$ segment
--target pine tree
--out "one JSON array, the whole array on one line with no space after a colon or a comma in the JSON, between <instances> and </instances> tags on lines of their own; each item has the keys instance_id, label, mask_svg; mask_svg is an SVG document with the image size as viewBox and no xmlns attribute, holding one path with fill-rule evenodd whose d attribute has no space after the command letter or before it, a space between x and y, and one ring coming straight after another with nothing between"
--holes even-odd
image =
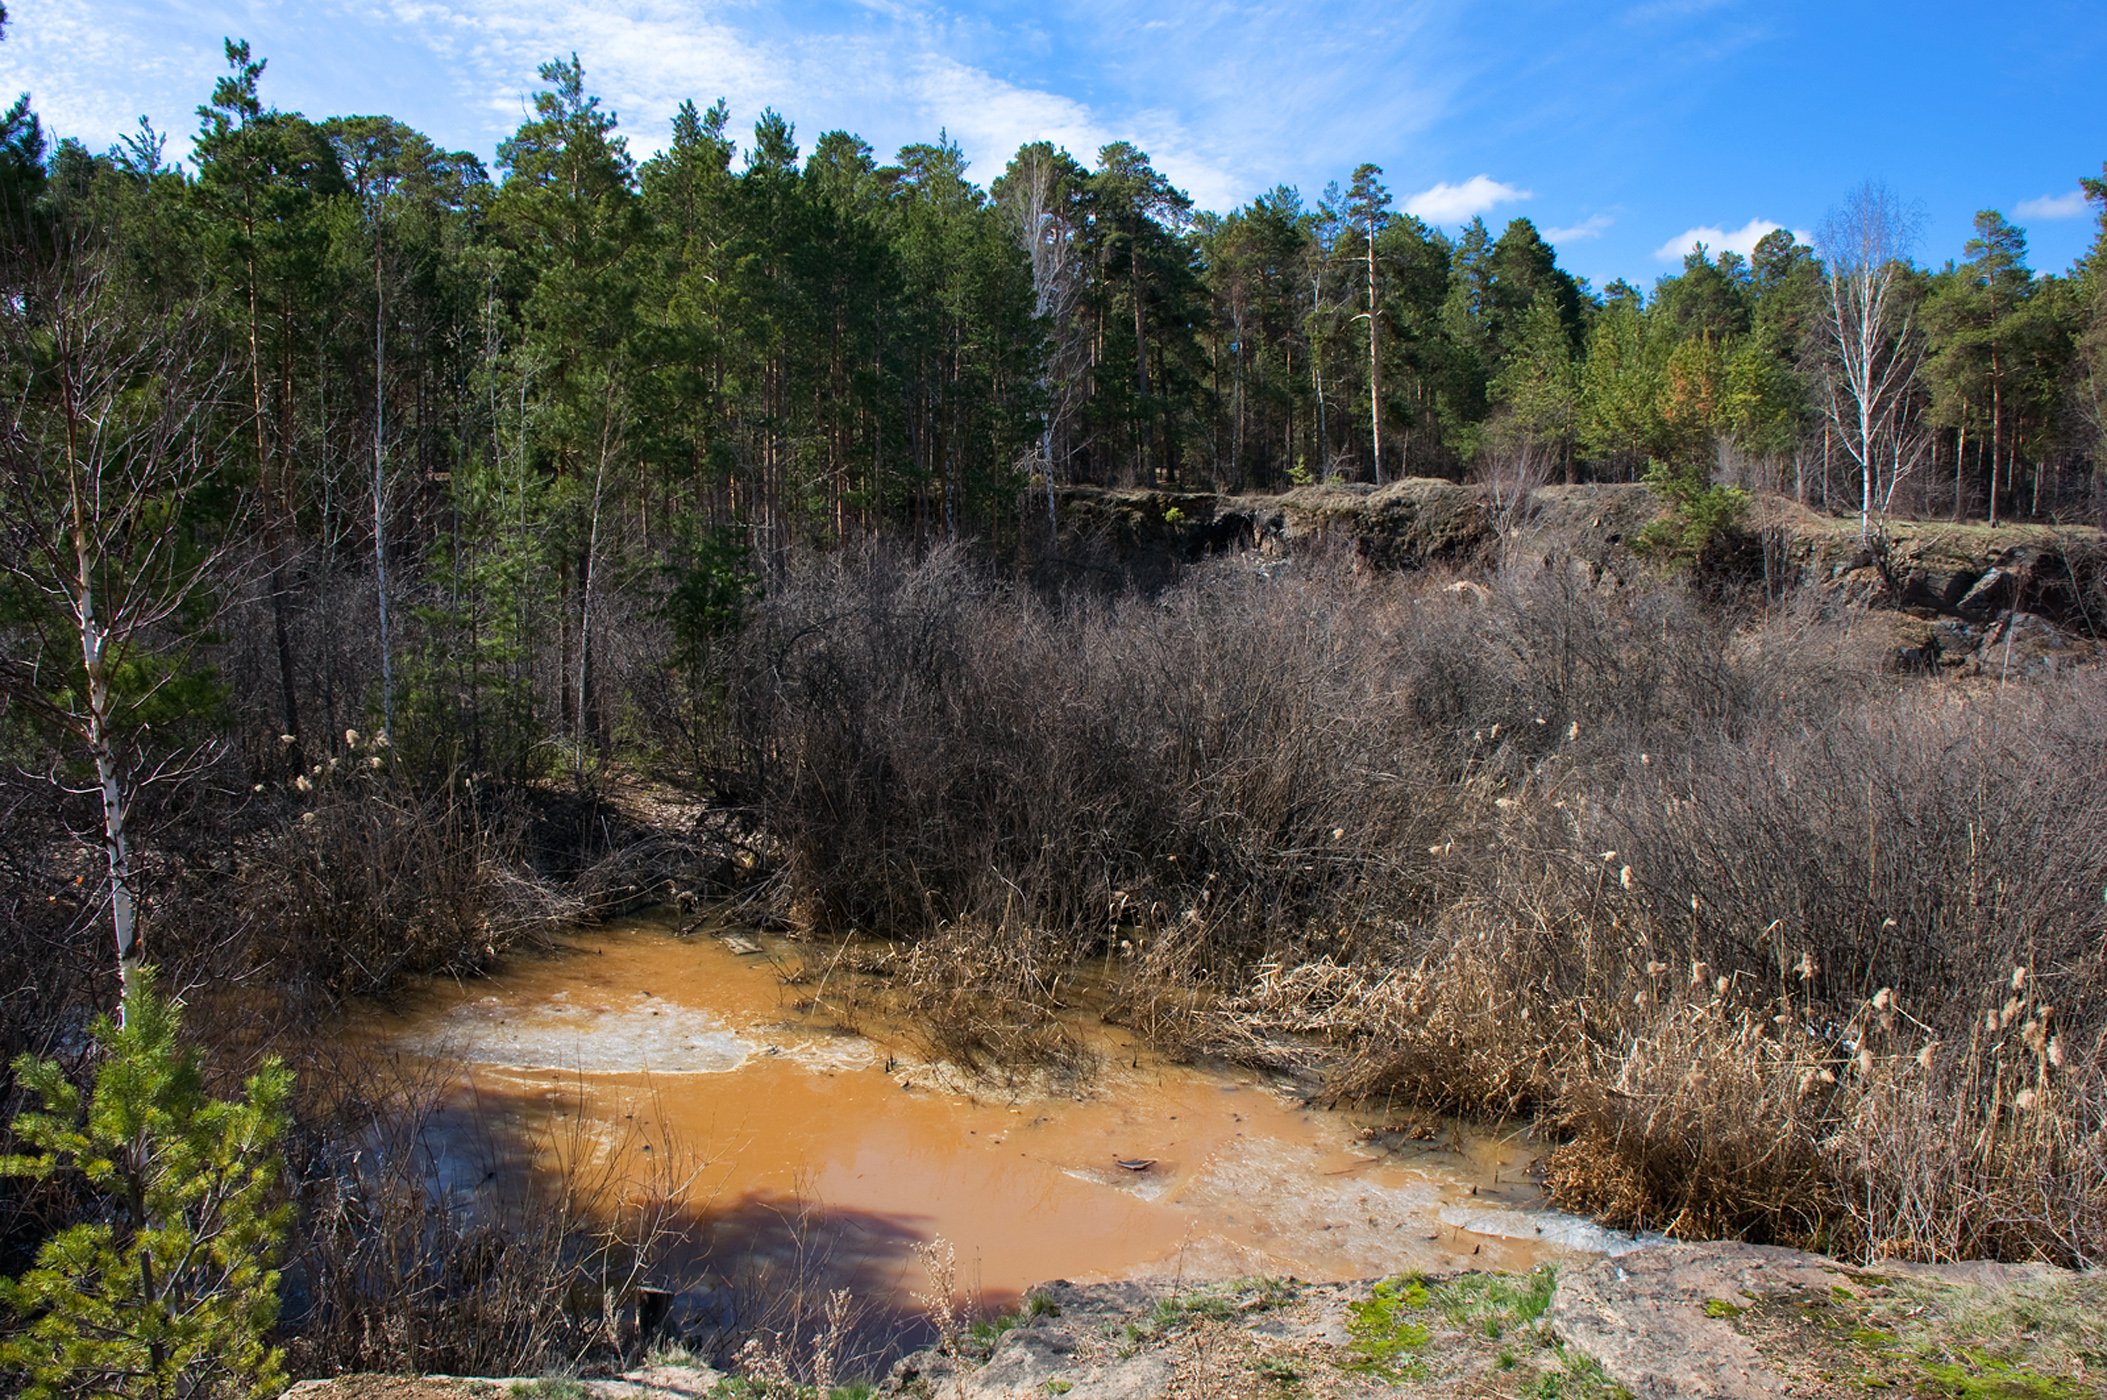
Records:
<instances>
[{"instance_id":1,"label":"pine tree","mask_svg":"<svg viewBox=\"0 0 2107 1400\"><path fill-rule=\"evenodd\" d=\"M282 1166L277 1149L288 1127L292 1074L271 1060L248 1079L239 1100L208 1097L195 1049L181 1044L179 1009L157 989L150 966L131 979L121 1026L100 1018L92 1030L104 1053L87 1105L56 1063L20 1057L13 1072L44 1106L14 1119L14 1134L30 1151L0 1159L0 1174L43 1180L74 1173L105 1207L46 1240L33 1267L16 1281L0 1280L0 1298L26 1325L0 1343L0 1364L27 1373L29 1397L106 1396L137 1400L195 1400L272 1395L282 1388L281 1353L266 1341L279 1309L277 1261L292 1215L280 1198Z\"/></svg>"},{"instance_id":2,"label":"pine tree","mask_svg":"<svg viewBox=\"0 0 2107 1400\"><path fill-rule=\"evenodd\" d=\"M1383 405L1379 328L1382 321L1378 271L1378 249L1382 233L1389 220L1390 193L1380 180L1381 168L1370 163L1357 167L1347 194L1346 210L1362 237L1365 280L1364 315L1367 335L1373 482L1380 486L1384 480L1382 431Z\"/></svg>"}]
</instances>

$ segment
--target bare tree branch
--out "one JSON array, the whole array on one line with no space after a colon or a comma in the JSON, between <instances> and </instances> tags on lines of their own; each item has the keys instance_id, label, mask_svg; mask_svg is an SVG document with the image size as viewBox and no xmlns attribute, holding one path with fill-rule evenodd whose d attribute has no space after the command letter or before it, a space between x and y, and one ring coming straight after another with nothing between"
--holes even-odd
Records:
<instances>
[{"instance_id":1,"label":"bare tree branch","mask_svg":"<svg viewBox=\"0 0 2107 1400\"><path fill-rule=\"evenodd\" d=\"M231 436L228 365L213 353L208 330L196 309L141 299L113 277L103 229L61 221L15 242L8 281L13 294L0 302L0 379L8 390L0 415L0 471L6 476L5 520L0 522L0 574L16 593L7 618L17 632L0 667L0 696L40 716L77 744L92 765L102 808L111 923L121 979L127 986L143 958L136 873L129 822L133 801L145 786L193 774L206 754L198 745L163 749L140 712L185 670L185 626L235 539L239 497L214 520L200 509L202 493L225 486Z\"/></svg>"},{"instance_id":2,"label":"bare tree branch","mask_svg":"<svg viewBox=\"0 0 2107 1400\"><path fill-rule=\"evenodd\" d=\"M1868 181L1855 189L1823 223L1816 242L1828 265L1828 299L1824 309L1824 329L1833 354L1823 407L1861 478L1861 542L1872 544L1875 517L1885 515L1896 489L1920 461L1929 441L1913 388L1923 354L1923 339L1914 323L1903 280L1916 219L1885 186Z\"/></svg>"}]
</instances>

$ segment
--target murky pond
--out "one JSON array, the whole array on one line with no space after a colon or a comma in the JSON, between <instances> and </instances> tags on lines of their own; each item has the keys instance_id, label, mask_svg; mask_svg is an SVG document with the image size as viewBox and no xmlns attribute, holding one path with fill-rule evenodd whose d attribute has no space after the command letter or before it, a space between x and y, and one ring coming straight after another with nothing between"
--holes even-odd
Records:
<instances>
[{"instance_id":1,"label":"murky pond","mask_svg":"<svg viewBox=\"0 0 2107 1400\"><path fill-rule=\"evenodd\" d=\"M1446 1125L1432 1142L1363 1137L1376 1119L1309 1107L1291 1082L1244 1070L1165 1063L1124 1030L1090 1022L1101 1069L1083 1085L1030 1091L967 1083L872 1026L868 1036L842 1032L826 1014L793 1010L808 990L783 986L784 964L824 953L762 939L757 954L712 936L675 937L671 923L647 919L584 934L557 955L514 959L488 981L431 984L395 1011L368 1013L357 1028L380 1043L452 1067L454 1098L433 1125L440 1189L471 1194L496 1174L544 1168L553 1144L627 1142L632 1163L684 1162L710 1238L694 1245L719 1268L737 1251L794 1251L862 1289L902 1295L925 1284L909 1245L941 1236L957 1249L959 1284L998 1305L1037 1280L1288 1275L1314 1280L1367 1277L1407 1269L1522 1268L1565 1252L1616 1249L1620 1238L1545 1208L1526 1171L1538 1147L1525 1133L1464 1133Z\"/></svg>"}]
</instances>

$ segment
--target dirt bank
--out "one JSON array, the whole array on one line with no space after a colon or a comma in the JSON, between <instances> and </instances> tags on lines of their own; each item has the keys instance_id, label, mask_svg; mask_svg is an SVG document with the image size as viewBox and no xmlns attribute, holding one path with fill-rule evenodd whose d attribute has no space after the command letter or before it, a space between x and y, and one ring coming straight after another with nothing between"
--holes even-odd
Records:
<instances>
[{"instance_id":1,"label":"dirt bank","mask_svg":"<svg viewBox=\"0 0 2107 1400\"><path fill-rule=\"evenodd\" d=\"M1170 581L1181 569L1215 554L1247 552L1262 558L1326 555L1372 570L1485 569L1498 561L1571 560L1598 586L1620 587L1652 567L1632 550L1640 531L1661 513L1660 499L1644 485L1545 486L1525 492L1413 478L1384 486L1311 485L1273 496L1227 496L1170 490L1072 488L1059 496L1062 553L1145 583ZM1698 574L1714 586L1755 591L1773 600L1803 598L1824 612L1875 611L1895 614L1898 668L2057 669L2095 658L2107 629L2107 535L2092 527L1888 521L1875 548L1867 548L1856 520L1824 516L1781 497L1757 498L1742 527L1716 540L1697 563Z\"/></svg>"}]
</instances>

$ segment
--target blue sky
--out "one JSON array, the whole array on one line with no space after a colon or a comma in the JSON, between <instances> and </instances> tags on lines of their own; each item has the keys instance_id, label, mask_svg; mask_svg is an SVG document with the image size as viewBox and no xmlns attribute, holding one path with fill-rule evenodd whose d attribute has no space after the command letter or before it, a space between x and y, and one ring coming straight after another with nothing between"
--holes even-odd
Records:
<instances>
[{"instance_id":1,"label":"blue sky","mask_svg":"<svg viewBox=\"0 0 2107 1400\"><path fill-rule=\"evenodd\" d=\"M2076 183L2107 156L2107 5L2029 0L2003 6L1786 0L1637 0L1633 3L1201 3L1197 0L1004 0L947 6L922 0L358 0L8 0L12 21L0 52L0 89L27 90L51 127L102 149L146 113L185 155L196 108L222 67L221 36L246 37L267 60L266 101L315 116L383 111L485 159L522 116L541 60L575 50L641 156L659 146L679 100L726 98L742 131L768 105L794 121L803 145L836 126L860 134L883 154L948 129L985 183L1024 139L1052 138L1088 162L1104 141L1132 139L1205 208L1226 209L1280 182L1315 195L1364 160L1380 164L1399 203L1448 228L1477 212L1496 226L1525 214L1556 244L1562 263L1599 287L1620 276L1649 287L1693 237L1744 248L1772 225L1810 231L1854 183L1879 178L1923 212L1917 259L1933 266L1959 254L1975 209L1996 207L2028 230L2035 268L2061 271L2088 245L2093 225Z\"/></svg>"}]
</instances>

